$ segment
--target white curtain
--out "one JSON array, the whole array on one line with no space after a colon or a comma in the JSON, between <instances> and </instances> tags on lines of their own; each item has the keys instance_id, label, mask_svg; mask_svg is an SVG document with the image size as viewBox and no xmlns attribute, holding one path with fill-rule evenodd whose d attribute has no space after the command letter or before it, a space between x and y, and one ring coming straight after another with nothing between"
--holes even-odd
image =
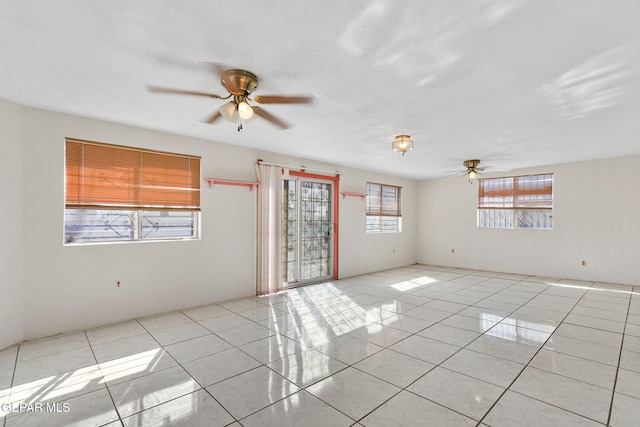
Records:
<instances>
[{"instance_id":1,"label":"white curtain","mask_svg":"<svg viewBox=\"0 0 640 427\"><path fill-rule=\"evenodd\" d=\"M256 276L257 282L257 295L263 295L280 291L282 287L281 258L281 213L282 173L280 167L260 164L256 166L257 181L261 184L258 186L257 219L257 272Z\"/></svg>"}]
</instances>

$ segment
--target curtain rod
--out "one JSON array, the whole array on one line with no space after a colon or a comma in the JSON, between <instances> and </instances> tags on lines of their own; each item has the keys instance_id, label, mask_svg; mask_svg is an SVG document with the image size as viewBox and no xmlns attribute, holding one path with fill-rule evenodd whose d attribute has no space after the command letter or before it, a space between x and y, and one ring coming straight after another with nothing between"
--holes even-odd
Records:
<instances>
[{"instance_id":1,"label":"curtain rod","mask_svg":"<svg viewBox=\"0 0 640 427\"><path fill-rule=\"evenodd\" d=\"M297 169L303 172L306 171L310 171L324 173L332 174L341 175L342 173L338 171L332 171L312 168L308 168L305 166L294 166L274 163L266 162L258 158L257 164L262 164L272 166L280 167L288 169Z\"/></svg>"}]
</instances>

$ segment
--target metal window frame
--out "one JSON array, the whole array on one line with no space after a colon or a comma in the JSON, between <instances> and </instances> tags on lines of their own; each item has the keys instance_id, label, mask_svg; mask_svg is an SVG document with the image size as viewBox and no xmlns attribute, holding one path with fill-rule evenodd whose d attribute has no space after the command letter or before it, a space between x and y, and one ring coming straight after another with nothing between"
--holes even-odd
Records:
<instances>
[{"instance_id":1,"label":"metal window frame","mask_svg":"<svg viewBox=\"0 0 640 427\"><path fill-rule=\"evenodd\" d=\"M142 232L142 214L143 210L123 209L106 209L110 211L130 211L133 213L132 222L133 238L124 240L113 239L95 240L86 240L75 242L66 242L66 214L63 218L63 242L64 246L98 245L105 244L126 244L146 242L159 242L180 241L201 240L201 212L197 211L185 210L185 212L190 212L192 216L193 226L191 236L178 236L172 237L168 236L158 237L143 237ZM96 212L107 210L105 209L83 209ZM65 212L79 210L73 209L65 208ZM166 212L174 212L174 210L163 210Z\"/></svg>"},{"instance_id":2,"label":"metal window frame","mask_svg":"<svg viewBox=\"0 0 640 427\"><path fill-rule=\"evenodd\" d=\"M369 186L371 185L380 186L380 204L379 213L374 214L367 212L367 205L365 200L365 234L377 234L398 233L402 233L402 187L394 185L386 184L375 182L366 182L365 188L366 192L366 198L369 198ZM397 214L382 214L382 196L384 187L393 188L397 190L397 197L396 210ZM366 219L371 217L376 218L380 218L380 222L382 222L382 218L387 217L393 217L397 218L397 226L395 230L383 230L381 225L380 230L374 231L369 231L366 226L367 222Z\"/></svg>"}]
</instances>

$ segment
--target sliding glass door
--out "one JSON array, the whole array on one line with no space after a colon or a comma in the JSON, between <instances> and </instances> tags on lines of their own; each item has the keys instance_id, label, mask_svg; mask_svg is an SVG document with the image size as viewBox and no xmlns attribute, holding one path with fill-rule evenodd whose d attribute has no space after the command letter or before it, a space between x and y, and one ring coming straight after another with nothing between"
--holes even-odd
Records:
<instances>
[{"instance_id":1,"label":"sliding glass door","mask_svg":"<svg viewBox=\"0 0 640 427\"><path fill-rule=\"evenodd\" d=\"M293 176L282 180L282 274L285 286L292 286L320 281L333 278L334 236L334 217L334 181Z\"/></svg>"}]
</instances>

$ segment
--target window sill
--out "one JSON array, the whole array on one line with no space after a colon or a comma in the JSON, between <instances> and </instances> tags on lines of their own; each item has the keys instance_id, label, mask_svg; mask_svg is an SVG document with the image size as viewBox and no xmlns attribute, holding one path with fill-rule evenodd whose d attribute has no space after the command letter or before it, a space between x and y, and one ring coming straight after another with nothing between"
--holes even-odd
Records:
<instances>
[{"instance_id":1,"label":"window sill","mask_svg":"<svg viewBox=\"0 0 640 427\"><path fill-rule=\"evenodd\" d=\"M69 243L63 242L63 246L68 247L96 246L109 245L137 244L146 243L156 243L179 242L199 241L202 239L199 237L195 237L193 238L174 238L152 239L139 240L123 241L113 241L93 242L89 241L79 242L71 242Z\"/></svg>"}]
</instances>

